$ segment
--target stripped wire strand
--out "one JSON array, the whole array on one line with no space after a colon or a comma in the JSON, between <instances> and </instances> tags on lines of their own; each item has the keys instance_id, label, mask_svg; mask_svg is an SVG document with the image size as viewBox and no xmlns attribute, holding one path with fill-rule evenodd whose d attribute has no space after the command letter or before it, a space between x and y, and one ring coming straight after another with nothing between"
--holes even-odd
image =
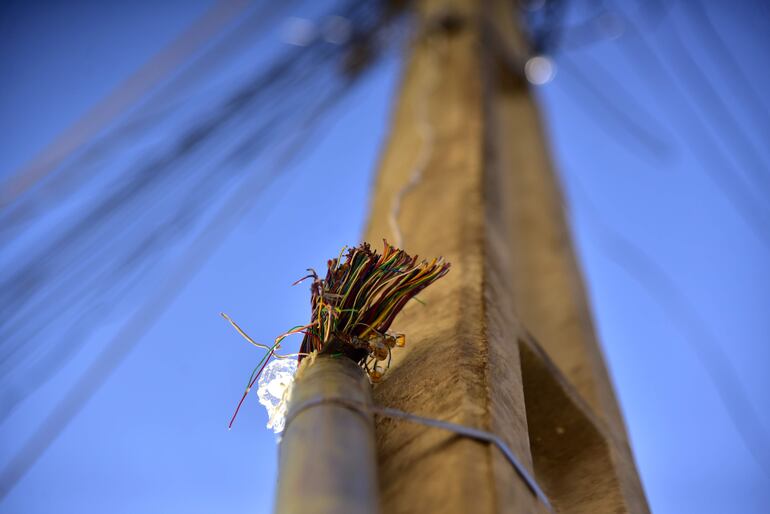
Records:
<instances>
[{"instance_id":1,"label":"stripped wire strand","mask_svg":"<svg viewBox=\"0 0 770 514\"><path fill-rule=\"evenodd\" d=\"M252 372L242 396L239 401L228 425L228 428L231 428L246 398L261 374L267 365L271 357L278 355L274 352L280 347L281 342L290 335L304 332L310 325L304 326L297 326L282 334L276 338L273 345L269 347L254 342L256 346L267 348L268 352L262 358ZM226 317L246 339L253 343L253 340L244 333L233 321Z\"/></svg>"},{"instance_id":2,"label":"stripped wire strand","mask_svg":"<svg viewBox=\"0 0 770 514\"><path fill-rule=\"evenodd\" d=\"M274 347L273 347L257 342L252 338L233 320L225 313L220 313L220 315L232 325L239 334L251 344L256 347L262 349L269 351L273 351L273 356L280 359L295 357L302 355L308 355L297 352L289 354L280 354L274 351ZM279 347L275 347L276 350Z\"/></svg>"}]
</instances>

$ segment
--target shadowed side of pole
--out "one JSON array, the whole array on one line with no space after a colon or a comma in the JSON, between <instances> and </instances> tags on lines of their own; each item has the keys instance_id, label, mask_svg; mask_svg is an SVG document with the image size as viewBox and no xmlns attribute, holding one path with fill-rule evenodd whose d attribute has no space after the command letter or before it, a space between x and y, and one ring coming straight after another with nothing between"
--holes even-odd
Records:
<instances>
[{"instance_id":1,"label":"shadowed side of pole","mask_svg":"<svg viewBox=\"0 0 770 514\"><path fill-rule=\"evenodd\" d=\"M347 357L321 355L300 374L294 384L285 428L280 446L279 465L279 476L275 513L280 514L318 514L379 513L379 504L373 414L347 407L343 404L371 406L371 387L363 369ZM338 399L340 403L323 402L324 399Z\"/></svg>"}]
</instances>

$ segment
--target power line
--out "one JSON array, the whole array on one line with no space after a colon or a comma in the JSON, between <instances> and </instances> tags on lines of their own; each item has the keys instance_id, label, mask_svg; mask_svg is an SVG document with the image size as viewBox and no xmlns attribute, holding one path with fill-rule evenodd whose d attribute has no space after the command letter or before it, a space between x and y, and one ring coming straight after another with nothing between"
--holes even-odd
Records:
<instances>
[{"instance_id":1,"label":"power line","mask_svg":"<svg viewBox=\"0 0 770 514\"><path fill-rule=\"evenodd\" d=\"M587 66L573 65L570 58L564 54L560 54L558 61L559 66L575 79L574 84L584 92L583 99L588 99L599 109L605 112L604 120L620 130L611 130L604 122L597 125L614 138L620 141L621 133L627 136L624 141L632 140L637 142L635 153L639 147L659 161L674 153L668 141L673 139L661 125L650 116L632 97L597 61L591 59L585 55L581 56L581 60L588 61ZM603 86L598 86L583 69L591 69L591 76L597 76ZM608 92L621 96L620 102L616 103ZM586 104L580 100L577 105L585 109ZM575 91L571 90L568 97L572 99ZM647 120L636 120L640 116ZM652 125L651 129L645 128ZM644 158L643 154L637 154Z\"/></svg>"},{"instance_id":2,"label":"power line","mask_svg":"<svg viewBox=\"0 0 770 514\"><path fill-rule=\"evenodd\" d=\"M620 131L609 129L604 122L596 124L603 130L607 131L616 141L631 142L625 147L643 157L649 153L658 161L673 153L668 141L673 139L661 125L633 97L628 90L595 60L582 53L582 60L589 61L590 75L583 72L583 67L575 65L565 51L575 49L575 32L578 36L577 47L606 39L606 25L608 21L620 26L622 19L606 8L585 22L576 26L564 24L565 8L559 1L550 1L538 10L546 13L538 16L531 12L529 18L538 18L530 22L531 46L534 54L558 54L558 66L571 75L578 90L570 89L568 98L575 99L578 94L581 100L575 102L578 107L588 111L585 100L606 114L604 118ZM607 92L612 92L620 99L616 102ZM566 88L562 81L557 81L557 85ZM620 132L628 137L621 139ZM645 153L638 153L640 149Z\"/></svg>"},{"instance_id":3,"label":"power line","mask_svg":"<svg viewBox=\"0 0 770 514\"><path fill-rule=\"evenodd\" d=\"M633 54L634 69L643 81L647 83L656 98L671 98L677 109L683 112L682 119L687 123L687 127L680 135L695 157L702 162L701 168L725 196L737 213L765 247L770 249L770 216L765 206L759 203L751 190L743 181L721 149L718 142L705 127L704 120L699 108L692 105L692 99L681 84L672 75L657 54L647 42L644 35L626 18L627 31L630 37L620 38L620 48ZM653 81L662 81L666 87L659 88L654 86Z\"/></svg>"},{"instance_id":4,"label":"power line","mask_svg":"<svg viewBox=\"0 0 770 514\"><path fill-rule=\"evenodd\" d=\"M687 18L701 35L701 42L709 47L706 54L725 71L721 76L725 84L733 88L733 97L744 101L746 109L760 134L770 135L770 114L760 95L753 86L753 82L747 77L734 57L728 46L717 30L701 2L697 0L693 0L685 3L692 16Z\"/></svg>"},{"instance_id":5,"label":"power line","mask_svg":"<svg viewBox=\"0 0 770 514\"><path fill-rule=\"evenodd\" d=\"M577 179L572 182L581 197L580 210L594 230L595 237L591 239L607 257L618 265L645 290L660 306L662 311L676 324L711 380L724 407L745 447L766 474L770 477L770 434L764 426L756 409L747 394L735 368L704 320L668 272L640 247L604 222Z\"/></svg>"},{"instance_id":6,"label":"power line","mask_svg":"<svg viewBox=\"0 0 770 514\"><path fill-rule=\"evenodd\" d=\"M17 326L26 326L39 331L52 321L53 315L29 326L28 316L32 313L44 313L46 304L56 304L56 289L52 292L48 281L42 282L38 277L55 272L60 293L75 298L77 289L83 287L83 278L92 282L108 262L99 263L105 252L94 252L92 248L99 248L125 236L126 231L142 223L141 215L155 206L166 209L154 199L171 189L176 198L188 193L198 197L198 203L210 199L226 182L217 166L210 166L217 162L198 161L199 182L192 182L194 158L212 160L204 154L220 143L215 138L232 138L231 122L251 106L251 102L273 96L275 89L285 85L288 75L277 80L274 71L270 69L229 99L213 114L184 133L170 151L137 166L130 172L128 181L120 181L112 192L105 192L67 229L59 229L57 237L35 255L28 256L19 269L9 269L10 277L4 281L0 297L3 307L2 312L6 322L0 331L4 334L1 346L17 354L34 339L33 334L18 333ZM279 62L277 68L285 71L297 69L307 72L307 60L317 57L315 53L310 56L292 56ZM157 213L145 220L158 230L166 232L174 225ZM179 209L189 212L190 204L180 204ZM145 225L136 233L141 234L152 228ZM273 133L281 133L278 126L270 124ZM0 363L5 363L8 353L0 357ZM169 238L158 238L156 242L169 241ZM150 248L139 245L144 253Z\"/></svg>"},{"instance_id":7,"label":"power line","mask_svg":"<svg viewBox=\"0 0 770 514\"><path fill-rule=\"evenodd\" d=\"M202 79L209 77L251 43L261 32L265 24L271 22L280 11L294 4L297 0L288 0L284 2L269 2L265 5L259 5L234 27L227 30L211 44L203 44L203 50L191 56L190 65L180 62L176 69L169 69L169 79L159 85L157 91L148 91L149 99L142 103L142 98L138 96L133 103L141 103L119 125L100 138L91 138L61 157L48 171L49 177L22 202L7 209L0 216L0 242L7 241L12 238L31 221L39 210L48 208L52 202L60 202L63 196L77 192L93 167L110 158L116 149L142 137L144 133L179 110L185 101L184 93Z\"/></svg>"},{"instance_id":8,"label":"power line","mask_svg":"<svg viewBox=\"0 0 770 514\"><path fill-rule=\"evenodd\" d=\"M220 0L168 46L155 56L114 90L109 96L95 106L82 118L60 136L40 154L20 170L1 188L3 192L0 202L0 207L4 207L13 202L47 174L54 170L70 153L86 142L127 107L132 104L147 91L207 42L222 28L250 4L248 0Z\"/></svg>"},{"instance_id":9,"label":"power line","mask_svg":"<svg viewBox=\"0 0 770 514\"><path fill-rule=\"evenodd\" d=\"M605 254L642 285L679 327L712 381L743 443L765 472L770 476L770 437L756 410L745 391L738 375L716 339L696 310L666 271L640 247L609 227L603 222L578 182L573 181L577 189L586 200L581 203L597 235L594 241ZM698 111L689 105L689 100L661 63L660 59L645 41L643 36L631 23L627 22L639 58L632 61L647 68L640 75L660 78L674 87L665 89L677 93L686 101L678 101L677 105L686 111L685 117L696 130L687 130L685 139L695 154L702 159L713 180L719 185L733 205L767 246L767 213L754 203L753 198L737 176L723 174L726 167L729 171L729 163L699 120ZM705 155L698 149L707 151ZM612 131L613 138L618 134Z\"/></svg>"},{"instance_id":10,"label":"power line","mask_svg":"<svg viewBox=\"0 0 770 514\"><path fill-rule=\"evenodd\" d=\"M348 51L347 47L319 42L305 48L296 48L279 57L266 69L260 69L254 76L189 127L162 153L154 151L140 157L140 161L121 170L67 225L57 225L45 246L24 255L24 259L3 269L4 279L0 288L0 306L5 322L0 328L0 359L5 383L16 378L24 384L19 391L28 391L45 378L30 373L52 373L52 369L29 364L34 352L44 361L52 361L45 355L62 355L60 348L54 348L53 334L65 332L67 320L95 305L122 301L118 291L133 290L147 278L136 274L138 266L151 267L172 243L182 239L220 198L221 194L238 186L244 175L244 167L275 144L291 138L307 112L312 112L332 94L340 94L340 87L352 85L358 76L341 77L333 65ZM370 5L351 1L342 11L368 37L374 38L385 28ZM18 396L0 411L4 417L18 400ZM64 346L73 347L72 341L60 341Z\"/></svg>"},{"instance_id":11,"label":"power line","mask_svg":"<svg viewBox=\"0 0 770 514\"><path fill-rule=\"evenodd\" d=\"M50 412L41 425L13 457L0 474L0 501L2 501L85 405L95 392L99 390L178 295L182 289L197 273L222 242L237 225L239 220L256 205L255 200L281 173L296 156L297 152L307 141L309 132L315 128L314 121L333 104L343 97L342 91L337 91L313 112L306 115L306 122L291 144L287 145L267 178L255 173L231 194L204 229L198 234L190 245L182 262L175 266L158 291L124 324L116 335L99 354L96 359L76 381L63 398Z\"/></svg>"},{"instance_id":12,"label":"power line","mask_svg":"<svg viewBox=\"0 0 770 514\"><path fill-rule=\"evenodd\" d=\"M744 170L751 178L759 190L765 193L770 192L770 185L762 158L741 124L731 112L701 67L693 57L673 26L667 32L670 43L669 54L677 66L675 75L689 91L699 98L700 104L709 108L704 110L715 132L724 140L729 140L736 151L732 152Z\"/></svg>"}]
</instances>

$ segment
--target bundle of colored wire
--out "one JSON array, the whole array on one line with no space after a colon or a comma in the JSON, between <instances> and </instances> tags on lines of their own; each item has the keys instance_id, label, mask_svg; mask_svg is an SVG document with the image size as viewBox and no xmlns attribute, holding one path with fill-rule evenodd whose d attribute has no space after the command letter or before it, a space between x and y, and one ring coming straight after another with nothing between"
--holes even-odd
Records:
<instances>
[{"instance_id":1,"label":"bundle of colored wire","mask_svg":"<svg viewBox=\"0 0 770 514\"><path fill-rule=\"evenodd\" d=\"M272 357L286 358L276 352L282 340L290 334L304 333L299 355L299 360L313 352L346 355L364 368L374 383L383 375L379 362L386 361L385 370L390 365L391 351L394 346L405 346L405 335L387 332L397 315L411 299L448 272L450 265L441 258L419 261L417 256L412 257L384 241L384 250L380 255L366 243L348 250L343 259L344 248L337 258L329 260L326 278L322 279L310 268L310 274L297 281L295 285L309 278L313 279L311 287L311 321L307 325L295 327L276 338L272 346L255 343L229 316L223 315L249 343L268 351L253 371L230 423L232 425L243 402Z\"/></svg>"},{"instance_id":2,"label":"bundle of colored wire","mask_svg":"<svg viewBox=\"0 0 770 514\"><path fill-rule=\"evenodd\" d=\"M349 250L342 260L342 255L329 261L326 279L320 279L313 269L306 278L314 278L311 288L312 318L302 343L300 354L314 351L343 353L365 367L374 381L381 377L376 361L390 359L390 351L393 346L402 346L405 340L403 335L388 333L389 327L408 301L448 272L450 265L441 258L418 262L418 256L410 257L405 251L398 249L384 241L384 250L380 255L366 243Z\"/></svg>"}]
</instances>

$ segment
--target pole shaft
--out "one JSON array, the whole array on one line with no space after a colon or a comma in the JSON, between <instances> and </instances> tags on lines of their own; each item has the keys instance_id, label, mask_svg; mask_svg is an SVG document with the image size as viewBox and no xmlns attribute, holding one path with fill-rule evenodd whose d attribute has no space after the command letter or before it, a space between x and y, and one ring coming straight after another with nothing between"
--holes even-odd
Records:
<instances>
[{"instance_id":1,"label":"pole shaft","mask_svg":"<svg viewBox=\"0 0 770 514\"><path fill-rule=\"evenodd\" d=\"M320 356L302 372L294 385L288 411L287 423L280 446L279 465L279 478L275 512L279 514L338 514L379 513L379 508L374 423L371 414L364 409L358 410L350 409L341 404L322 403L306 409L301 408L309 402L323 398L334 398L360 405L371 405L371 387L362 369L346 357Z\"/></svg>"}]
</instances>

